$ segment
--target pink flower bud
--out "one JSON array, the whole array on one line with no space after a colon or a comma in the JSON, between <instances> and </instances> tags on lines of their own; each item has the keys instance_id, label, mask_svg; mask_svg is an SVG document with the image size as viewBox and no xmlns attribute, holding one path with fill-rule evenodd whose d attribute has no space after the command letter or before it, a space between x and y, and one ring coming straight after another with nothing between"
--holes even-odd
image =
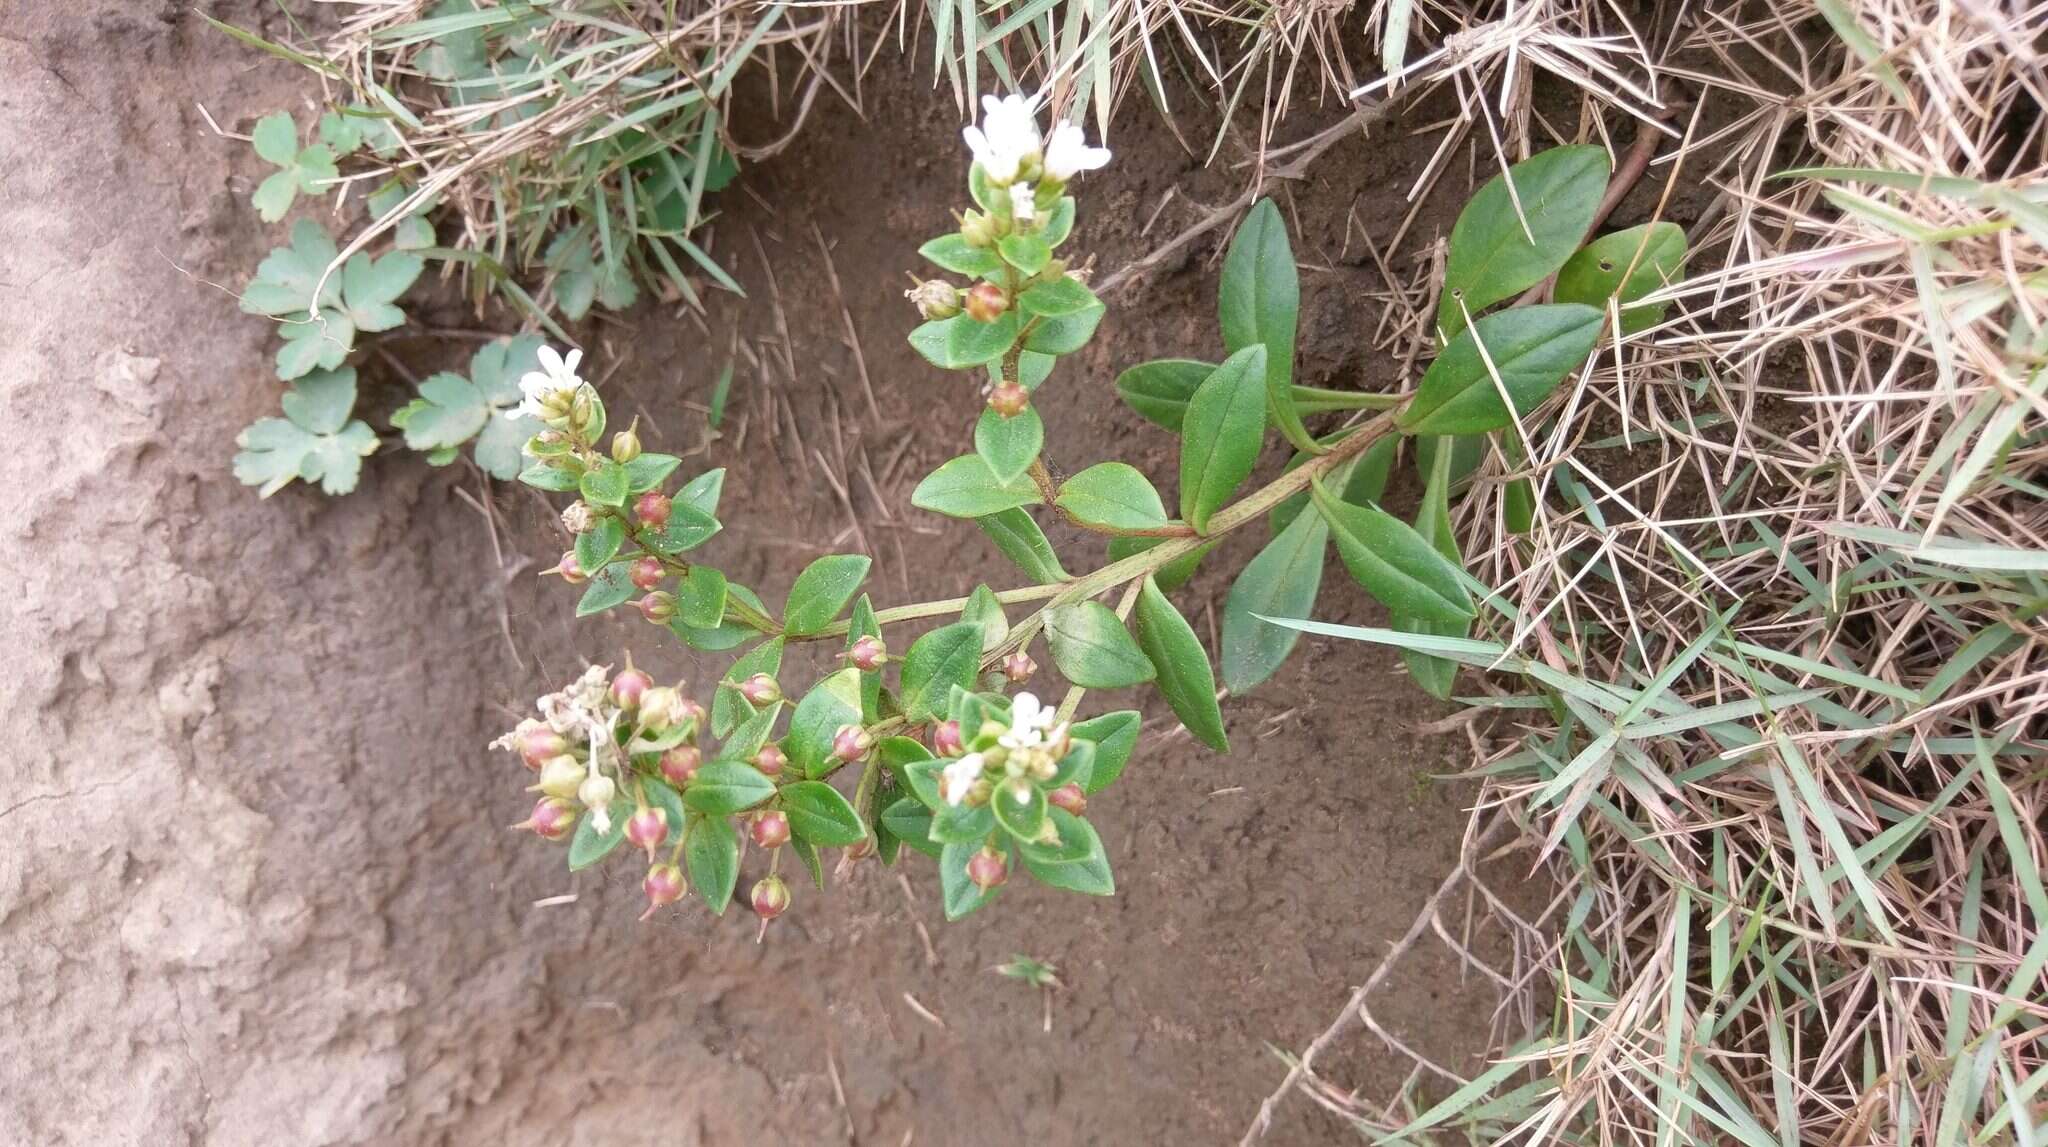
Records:
<instances>
[{"instance_id":1,"label":"pink flower bud","mask_svg":"<svg viewBox=\"0 0 2048 1147\"><path fill-rule=\"evenodd\" d=\"M701 726L707 715L705 707L691 698L682 696L677 705L676 711L678 723L694 723Z\"/></svg>"},{"instance_id":2,"label":"pink flower bud","mask_svg":"<svg viewBox=\"0 0 2048 1147\"><path fill-rule=\"evenodd\" d=\"M864 672L876 671L887 659L886 647L880 638L872 635L863 635L854 642L845 655L846 659L850 664Z\"/></svg>"},{"instance_id":3,"label":"pink flower bud","mask_svg":"<svg viewBox=\"0 0 2048 1147\"><path fill-rule=\"evenodd\" d=\"M669 828L665 810L650 806L639 809L628 819L625 829L626 841L644 850L651 863L655 850L667 839Z\"/></svg>"},{"instance_id":4,"label":"pink flower bud","mask_svg":"<svg viewBox=\"0 0 2048 1147\"><path fill-rule=\"evenodd\" d=\"M1007 863L1002 854L985 847L969 859L965 870L970 881L985 892L1002 885L1008 877Z\"/></svg>"},{"instance_id":5,"label":"pink flower bud","mask_svg":"<svg viewBox=\"0 0 2048 1147\"><path fill-rule=\"evenodd\" d=\"M771 704L782 700L783 696L776 679L764 673L756 673L737 686L741 696L750 703L757 706Z\"/></svg>"},{"instance_id":6,"label":"pink flower bud","mask_svg":"<svg viewBox=\"0 0 2048 1147\"><path fill-rule=\"evenodd\" d=\"M1048 800L1051 805L1077 816L1083 813L1087 805L1087 798L1079 783L1071 782L1048 793Z\"/></svg>"},{"instance_id":7,"label":"pink flower bud","mask_svg":"<svg viewBox=\"0 0 2048 1147\"><path fill-rule=\"evenodd\" d=\"M753 759L754 767L764 775L772 779L779 776L787 764L787 758L777 745L770 743L762 746Z\"/></svg>"},{"instance_id":8,"label":"pink flower bud","mask_svg":"<svg viewBox=\"0 0 2048 1147\"><path fill-rule=\"evenodd\" d=\"M771 849L779 847L789 841L791 833L787 817L783 812L770 810L760 813L753 818L748 827L749 835L754 844L759 847Z\"/></svg>"},{"instance_id":9,"label":"pink flower bud","mask_svg":"<svg viewBox=\"0 0 2048 1147\"><path fill-rule=\"evenodd\" d=\"M648 688L653 686L653 679L643 671L635 669L627 669L616 676L611 684L610 691L612 699L624 708L635 708Z\"/></svg>"},{"instance_id":10,"label":"pink flower bud","mask_svg":"<svg viewBox=\"0 0 2048 1147\"><path fill-rule=\"evenodd\" d=\"M563 553L556 570L569 584L579 584L588 579L587 575L582 569L574 551L570 550Z\"/></svg>"},{"instance_id":11,"label":"pink flower bud","mask_svg":"<svg viewBox=\"0 0 2048 1147\"><path fill-rule=\"evenodd\" d=\"M569 744L562 735L546 725L534 722L522 731L519 738L521 758L529 769L537 771L550 759L568 751Z\"/></svg>"},{"instance_id":12,"label":"pink flower bud","mask_svg":"<svg viewBox=\"0 0 2048 1147\"><path fill-rule=\"evenodd\" d=\"M659 587L666 575L666 570L660 560L648 555L633 562L629 571L629 578L636 587L644 591L651 591Z\"/></svg>"},{"instance_id":13,"label":"pink flower bud","mask_svg":"<svg viewBox=\"0 0 2048 1147\"><path fill-rule=\"evenodd\" d=\"M1022 385L1012 382L1005 382L994 386L987 397L987 406L1001 417L1007 419L1024 413L1030 407L1030 393Z\"/></svg>"},{"instance_id":14,"label":"pink flower bud","mask_svg":"<svg viewBox=\"0 0 2048 1147\"><path fill-rule=\"evenodd\" d=\"M932 744L934 752L939 758L951 758L961 756L964 750L964 742L958 721L949 720L936 725L932 734Z\"/></svg>"},{"instance_id":15,"label":"pink flower bud","mask_svg":"<svg viewBox=\"0 0 2048 1147\"><path fill-rule=\"evenodd\" d=\"M643 922L652 916L658 909L681 899L686 889L682 872L678 866L671 864L656 864L651 866L643 882L643 890L649 905L640 918Z\"/></svg>"},{"instance_id":16,"label":"pink flower bud","mask_svg":"<svg viewBox=\"0 0 2048 1147\"><path fill-rule=\"evenodd\" d=\"M1026 653L1020 650L1007 656L1002 663L1002 671L1007 680L1013 683L1022 683L1028 680L1038 668L1034 660Z\"/></svg>"},{"instance_id":17,"label":"pink flower bud","mask_svg":"<svg viewBox=\"0 0 2048 1147\"><path fill-rule=\"evenodd\" d=\"M840 727L835 733L832 744L833 756L844 762L854 762L865 756L873 744L873 737L863 728L857 725L846 725Z\"/></svg>"},{"instance_id":18,"label":"pink flower bud","mask_svg":"<svg viewBox=\"0 0 2048 1147\"><path fill-rule=\"evenodd\" d=\"M693 745L680 744L667 749L660 758L660 770L664 778L679 789L691 781L702 764L702 751Z\"/></svg>"},{"instance_id":19,"label":"pink flower bud","mask_svg":"<svg viewBox=\"0 0 2048 1147\"><path fill-rule=\"evenodd\" d=\"M755 883L750 894L751 905L756 913L765 920L773 919L788 909L791 897L787 886L780 877L772 874Z\"/></svg>"},{"instance_id":20,"label":"pink flower bud","mask_svg":"<svg viewBox=\"0 0 2048 1147\"><path fill-rule=\"evenodd\" d=\"M666 592L658 591L644 595L637 604L643 616L648 622L659 625L665 625L675 614L674 597Z\"/></svg>"},{"instance_id":21,"label":"pink flower bud","mask_svg":"<svg viewBox=\"0 0 2048 1147\"><path fill-rule=\"evenodd\" d=\"M970 317L978 322L991 323L1009 309L1009 301L1005 292L993 283L980 282L966 293L964 308Z\"/></svg>"},{"instance_id":22,"label":"pink flower bud","mask_svg":"<svg viewBox=\"0 0 2048 1147\"><path fill-rule=\"evenodd\" d=\"M634 505L634 514L641 524L652 527L661 527L669 520L672 509L672 500L660 492L650 491L639 496Z\"/></svg>"},{"instance_id":23,"label":"pink flower bud","mask_svg":"<svg viewBox=\"0 0 2048 1147\"><path fill-rule=\"evenodd\" d=\"M579 814L577 807L569 801L550 796L540 799L527 821L511 826L515 829L530 830L545 840L560 841L569 835Z\"/></svg>"}]
</instances>

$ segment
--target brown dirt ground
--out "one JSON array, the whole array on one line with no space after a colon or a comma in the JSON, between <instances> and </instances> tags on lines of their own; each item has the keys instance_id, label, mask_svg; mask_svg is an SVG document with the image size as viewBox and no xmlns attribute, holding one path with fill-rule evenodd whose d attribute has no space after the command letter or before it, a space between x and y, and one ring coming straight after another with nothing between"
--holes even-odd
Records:
<instances>
[{"instance_id":1,"label":"brown dirt ground","mask_svg":"<svg viewBox=\"0 0 2048 1147\"><path fill-rule=\"evenodd\" d=\"M909 1142L943 1144L1233 1142L1283 1069L1267 1045L1296 1049L1323 1028L1453 861L1463 823L1462 787L1426 781L1465 762L1465 741L1415 731L1441 713L1372 648L1309 640L1272 683L1226 705L1234 755L1194 747L1148 695L1146 736L1124 781L1092 806L1118 873L1119 895L1103 902L1018 886L992 912L946 927L928 864L907 866L910 892L873 864L822 896L807 887L764 945L739 913L716 922L696 903L636 927L637 877L628 864L570 877L553 850L501 828L520 814L523 773L483 744L584 659L636 659L704 682L717 671L626 618L573 623L568 590L532 576L562 545L547 505L530 491L498 489L496 541L472 502L480 483L395 450L371 459L361 492L335 501L297 488L261 503L227 472L234 431L274 408L269 331L212 284L238 285L277 237L246 205L258 165L245 146L212 135L198 105L232 128L310 98L306 75L229 45L178 4L30 4L0 40L0 286L5 405L20 445L0 457L11 500L0 559L12 579L0 693L24 730L0 805L0 1142L168 1144ZM844 482L877 561L871 589L886 603L1015 581L977 531L909 510L909 487L967 438L979 395L909 352L902 275L958 197L962 159L951 101L904 77L888 56L866 79L863 114L822 102L803 138L724 197L718 245L751 299L717 298L701 321L649 308L584 332L616 410L641 414L689 469L729 466L724 533L706 553L774 601L812 555L859 547L833 482ZM1407 209L1399 197L1434 141L1389 133L1339 147L1286 199L1305 273L1304 382L1377 388L1395 381L1370 346L1378 275L1343 234L1349 211L1382 243ZM1212 243L1118 299L1099 337L1044 392L1052 457L1070 468L1117 456L1169 478L1172 442L1114 401L1115 370L1151 356L1214 353ZM1112 269L1149 248L1140 228L1168 187L1213 202L1235 190L1134 106L1120 128L1117 162L1088 186L1077 244ZM1443 961L1414 960L1381 999L1380 1018L1418 1048L1459 1065L1482 1045L1494 997ZM1383 1094L1408 1064L1361 1038L1327 1061L1331 1076ZM1178 596L1199 627L1256 540L1234 538ZM1017 952L1053 961L1065 976L1046 1035L1036 994L987 970ZM1351 1142L1345 1128L1298 1096L1283 1111L1274 1143ZM731 347L742 346L725 437L706 442L702 404ZM1342 622L1383 620L1332 563L1319 613ZM880 416L871 415L820 244L842 286ZM417 370L468 350L392 343ZM268 6L226 4L220 14L284 31ZM473 327L476 318L446 306L427 321ZM1183 202L1166 210L1160 234L1193 218Z\"/></svg>"}]
</instances>

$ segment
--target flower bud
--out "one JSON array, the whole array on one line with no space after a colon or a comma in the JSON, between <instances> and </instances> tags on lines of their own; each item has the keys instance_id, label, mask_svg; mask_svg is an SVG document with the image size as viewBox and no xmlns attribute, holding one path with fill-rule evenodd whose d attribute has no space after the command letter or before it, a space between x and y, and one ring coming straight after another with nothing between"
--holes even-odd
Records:
<instances>
[{"instance_id":1,"label":"flower bud","mask_svg":"<svg viewBox=\"0 0 2048 1147\"><path fill-rule=\"evenodd\" d=\"M667 749L660 758L660 770L664 778L673 785L680 788L692 780L702 763L702 751L694 745L680 744Z\"/></svg>"},{"instance_id":2,"label":"flower bud","mask_svg":"<svg viewBox=\"0 0 2048 1147\"><path fill-rule=\"evenodd\" d=\"M1002 671L1007 680L1013 683L1022 683L1028 680L1038 668L1034 660L1025 651L1019 650L1006 657L1002 663Z\"/></svg>"},{"instance_id":3,"label":"flower bud","mask_svg":"<svg viewBox=\"0 0 2048 1147\"><path fill-rule=\"evenodd\" d=\"M568 505L561 514L561 522L566 531L572 534L582 534L592 529L596 523L596 514L587 503L580 501Z\"/></svg>"},{"instance_id":4,"label":"flower bud","mask_svg":"<svg viewBox=\"0 0 2048 1147\"><path fill-rule=\"evenodd\" d=\"M1024 413L1030 407L1030 393L1024 386L1014 382L1003 382L992 388L987 399L987 406L1001 417L1007 419Z\"/></svg>"},{"instance_id":5,"label":"flower bud","mask_svg":"<svg viewBox=\"0 0 2048 1147\"><path fill-rule=\"evenodd\" d=\"M673 596L666 592L658 591L645 595L636 603L645 620L653 624L664 625L675 616L676 610Z\"/></svg>"},{"instance_id":6,"label":"flower bud","mask_svg":"<svg viewBox=\"0 0 2048 1147\"><path fill-rule=\"evenodd\" d=\"M960 312L960 291L953 285L942 280L922 281L904 293L910 299L922 317L928 320L939 320L952 317Z\"/></svg>"},{"instance_id":7,"label":"flower bud","mask_svg":"<svg viewBox=\"0 0 2048 1147\"><path fill-rule=\"evenodd\" d=\"M764 920L773 919L787 910L791 899L788 887L779 876L772 874L755 883L750 894L751 904L755 912Z\"/></svg>"},{"instance_id":8,"label":"flower bud","mask_svg":"<svg viewBox=\"0 0 2048 1147\"><path fill-rule=\"evenodd\" d=\"M522 759L528 768L538 771L548 759L566 753L570 745L562 735L546 725L537 721L524 722L519 734L518 743Z\"/></svg>"},{"instance_id":9,"label":"flower bud","mask_svg":"<svg viewBox=\"0 0 2048 1147\"><path fill-rule=\"evenodd\" d=\"M770 810L760 813L751 820L748 828L750 839L759 847L770 849L778 848L790 840L790 827L787 817L783 812Z\"/></svg>"},{"instance_id":10,"label":"flower bud","mask_svg":"<svg viewBox=\"0 0 2048 1147\"><path fill-rule=\"evenodd\" d=\"M996 226L989 217L977 211L969 210L961 218L960 233L963 239L970 247L985 248L993 245L997 239Z\"/></svg>"},{"instance_id":11,"label":"flower bud","mask_svg":"<svg viewBox=\"0 0 2048 1147\"><path fill-rule=\"evenodd\" d=\"M1005 883L1008 875L1007 862L1001 853L985 847L968 859L966 870L968 879L985 893Z\"/></svg>"},{"instance_id":12,"label":"flower bud","mask_svg":"<svg viewBox=\"0 0 2048 1147\"><path fill-rule=\"evenodd\" d=\"M654 590L661 584L666 575L666 570L661 561L653 556L647 556L634 561L629 570L629 578L633 585L644 591Z\"/></svg>"},{"instance_id":13,"label":"flower bud","mask_svg":"<svg viewBox=\"0 0 2048 1147\"><path fill-rule=\"evenodd\" d=\"M698 725L703 723L707 715L706 708L692 698L685 696L679 700L676 710L676 718L678 724L688 723Z\"/></svg>"},{"instance_id":14,"label":"flower bud","mask_svg":"<svg viewBox=\"0 0 2048 1147\"><path fill-rule=\"evenodd\" d=\"M596 416L596 406L594 393L585 385L576 389L569 401L567 420L569 429L579 434L588 431Z\"/></svg>"},{"instance_id":15,"label":"flower bud","mask_svg":"<svg viewBox=\"0 0 2048 1147\"><path fill-rule=\"evenodd\" d=\"M634 512L637 519L645 526L658 527L665 525L672 513L672 500L665 495L656 491L650 491L642 494L634 503Z\"/></svg>"},{"instance_id":16,"label":"flower bud","mask_svg":"<svg viewBox=\"0 0 2048 1147\"><path fill-rule=\"evenodd\" d=\"M983 282L977 284L966 293L964 308L970 317L976 321L986 323L993 322L1009 308L1009 301L1004 291L993 283Z\"/></svg>"},{"instance_id":17,"label":"flower bud","mask_svg":"<svg viewBox=\"0 0 2048 1147\"><path fill-rule=\"evenodd\" d=\"M577 799L601 818L599 828L608 827L609 818L603 815L615 797L617 790L616 784L608 775L592 770L579 785L576 794Z\"/></svg>"},{"instance_id":18,"label":"flower bud","mask_svg":"<svg viewBox=\"0 0 2048 1147\"><path fill-rule=\"evenodd\" d=\"M678 727L691 719L691 712L678 690L672 687L658 686L645 690L640 701L640 723L645 730L658 734Z\"/></svg>"},{"instance_id":19,"label":"flower bud","mask_svg":"<svg viewBox=\"0 0 2048 1147\"><path fill-rule=\"evenodd\" d=\"M959 757L964 750L964 742L958 721L949 720L939 724L933 729L932 744L935 755L941 758Z\"/></svg>"},{"instance_id":20,"label":"flower bud","mask_svg":"<svg viewBox=\"0 0 2048 1147\"><path fill-rule=\"evenodd\" d=\"M832 743L832 751L834 756L841 761L850 763L861 759L873 746L873 737L861 726L848 724L840 727L835 733Z\"/></svg>"},{"instance_id":21,"label":"flower bud","mask_svg":"<svg viewBox=\"0 0 2048 1147\"><path fill-rule=\"evenodd\" d=\"M649 806L638 810L628 819L625 830L625 836L628 842L643 849L651 862L655 851L667 838L669 830L665 809Z\"/></svg>"},{"instance_id":22,"label":"flower bud","mask_svg":"<svg viewBox=\"0 0 2048 1147\"><path fill-rule=\"evenodd\" d=\"M1052 805L1078 817L1086 810L1087 799L1082 787L1076 782L1071 782L1048 793L1048 801Z\"/></svg>"},{"instance_id":23,"label":"flower bud","mask_svg":"<svg viewBox=\"0 0 2048 1147\"><path fill-rule=\"evenodd\" d=\"M572 756L564 754L548 760L540 770L537 786L538 790L549 796L566 800L575 796L586 775L584 764Z\"/></svg>"},{"instance_id":24,"label":"flower bud","mask_svg":"<svg viewBox=\"0 0 2048 1147\"><path fill-rule=\"evenodd\" d=\"M783 699L783 695L775 678L765 673L756 673L745 680L738 687L739 694L751 704L758 706L772 704Z\"/></svg>"},{"instance_id":25,"label":"flower bud","mask_svg":"<svg viewBox=\"0 0 2048 1147\"><path fill-rule=\"evenodd\" d=\"M630 427L615 434L611 443L610 452L613 460L622 465L633 461L639 457L642 451L640 441L634 429Z\"/></svg>"},{"instance_id":26,"label":"flower bud","mask_svg":"<svg viewBox=\"0 0 2048 1147\"><path fill-rule=\"evenodd\" d=\"M556 570L569 584L579 584L588 579L587 575L582 569L574 551L570 550L563 553Z\"/></svg>"},{"instance_id":27,"label":"flower bud","mask_svg":"<svg viewBox=\"0 0 2048 1147\"><path fill-rule=\"evenodd\" d=\"M762 746L753 757L754 767L764 775L772 779L780 776L787 763L786 756L777 745L770 743Z\"/></svg>"},{"instance_id":28,"label":"flower bud","mask_svg":"<svg viewBox=\"0 0 2048 1147\"><path fill-rule=\"evenodd\" d=\"M627 669L616 676L611 684L610 693L613 700L624 708L634 708L648 689L653 686L652 678L643 671L635 669Z\"/></svg>"},{"instance_id":29,"label":"flower bud","mask_svg":"<svg viewBox=\"0 0 2048 1147\"><path fill-rule=\"evenodd\" d=\"M864 634L854 642L845 655L847 662L864 672L876 671L887 659L886 646L879 637Z\"/></svg>"},{"instance_id":30,"label":"flower bud","mask_svg":"<svg viewBox=\"0 0 2048 1147\"><path fill-rule=\"evenodd\" d=\"M510 827L517 829L530 830L545 840L558 841L567 837L572 830L579 813L575 805L562 798L547 796L538 801L527 821Z\"/></svg>"},{"instance_id":31,"label":"flower bud","mask_svg":"<svg viewBox=\"0 0 2048 1147\"><path fill-rule=\"evenodd\" d=\"M678 866L671 864L656 864L651 866L643 882L643 890L649 905L639 920L644 921L653 915L658 909L681 899L686 889L683 874Z\"/></svg>"}]
</instances>

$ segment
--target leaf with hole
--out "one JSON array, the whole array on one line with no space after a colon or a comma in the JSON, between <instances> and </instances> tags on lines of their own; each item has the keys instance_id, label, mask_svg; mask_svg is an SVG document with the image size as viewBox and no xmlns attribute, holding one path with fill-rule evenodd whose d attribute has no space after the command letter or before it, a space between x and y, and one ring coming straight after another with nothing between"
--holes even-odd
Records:
<instances>
[{"instance_id":1,"label":"leaf with hole","mask_svg":"<svg viewBox=\"0 0 2048 1147\"><path fill-rule=\"evenodd\" d=\"M1505 428L1514 422L1501 391L1513 401L1513 416L1528 415L1589 357L1605 320L1601 310L1578 304L1546 304L1513 308L1486 316L1451 340L1426 371L1417 391L1397 420L1404 432L1415 435L1469 435Z\"/></svg>"},{"instance_id":2,"label":"leaf with hole","mask_svg":"<svg viewBox=\"0 0 2048 1147\"><path fill-rule=\"evenodd\" d=\"M1256 342L1232 354L1200 385L1191 399L1184 421L1180 466L1180 516L1198 532L1205 532L1210 515L1223 504L1253 470L1262 447L1266 401L1264 387L1266 348Z\"/></svg>"},{"instance_id":3,"label":"leaf with hole","mask_svg":"<svg viewBox=\"0 0 2048 1147\"><path fill-rule=\"evenodd\" d=\"M1611 297L1620 304L1620 330L1631 334L1658 324L1664 315L1666 305L1630 306L1637 300L1683 278L1687 249L1685 230L1667 221L1630 228L1600 237L1574 254L1558 272L1553 297L1556 302L1585 304L1605 310Z\"/></svg>"},{"instance_id":4,"label":"leaf with hole","mask_svg":"<svg viewBox=\"0 0 2048 1147\"><path fill-rule=\"evenodd\" d=\"M1493 177L1470 199L1456 221L1451 234L1437 325L1447 341L1466 328L1465 311L1475 316L1489 306L1534 287L1560 268L1584 240L1606 189L1610 163L1605 149L1594 145L1575 145L1545 150Z\"/></svg>"}]
</instances>

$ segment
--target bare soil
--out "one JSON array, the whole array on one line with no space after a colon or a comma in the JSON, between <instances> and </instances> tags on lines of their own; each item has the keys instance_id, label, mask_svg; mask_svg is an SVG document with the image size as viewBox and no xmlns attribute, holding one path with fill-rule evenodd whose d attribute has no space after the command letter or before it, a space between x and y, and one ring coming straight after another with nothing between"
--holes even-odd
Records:
<instances>
[{"instance_id":1,"label":"bare soil","mask_svg":"<svg viewBox=\"0 0 2048 1147\"><path fill-rule=\"evenodd\" d=\"M1297 1049L1325 1026L1454 860L1464 820L1460 786L1427 780L1463 765L1466 742L1416 731L1441 714L1379 650L1311 639L1271 683L1226 704L1233 755L1195 747L1152 696L1091 696L1091 707L1143 703L1148 731L1123 782L1091 805L1118 874L1119 895L1101 902L1022 885L967 923L944 925L929 864L863 867L822 895L808 887L763 944L743 912L715 921L694 901L643 926L630 864L570 877L557 851L501 827L522 815L524 773L484 744L585 660L635 659L702 684L717 673L632 616L573 622L570 590L534 576L563 545L547 503L392 448L370 460L360 492L333 500L297 487L261 503L228 473L234 432L276 406L267 326L236 311L232 293L281 234L247 206L259 166L246 145L214 136L199 107L233 131L280 107L309 117L310 76L231 44L179 4L30 2L0 38L0 390L11 431L0 564L9 576L0 694L17 727L0 815L0 1142L28 1144L1109 1143L1234 1141L1285 1068L1268 1048ZM801 140L724 195L716 242L749 298L715 297L702 318L653 306L581 330L612 402L695 469L729 467L723 532L706 554L774 601L814 555L869 547L878 602L952 594L1017 578L974 529L909 510L910 486L967 439L981 396L910 352L903 275L959 197L961 154L952 103L887 55L865 80L861 113L822 99ZM1401 196L1433 144L1392 126L1330 152L1313 181L1281 192L1305 270L1304 382L1385 387L1395 368L1370 351L1378 273L1344 231L1351 216L1383 245L1408 209ZM1070 468L1119 456L1170 482L1173 441L1117 404L1115 371L1155 355L1215 354L1213 241L1117 298L1101 334L1043 391L1051 458ZM1089 183L1076 247L1114 270L1196 216L1184 199L1139 233L1168 188L1214 203L1237 189L1134 106L1119 127L1116 163ZM1482 1046L1494 997L1444 962L1411 960L1378 1008L1392 1032L1454 1066ZM1237 537L1177 597L1200 629L1258 538ZM1409 1063L1360 1039L1327 1060L1330 1075L1384 1094ZM1352 1142L1352 1134L1300 1096L1283 1109L1274 1143ZM1060 966L1048 1033L1037 992L988 971L1017 952ZM1334 621L1384 621L1333 561L1318 612ZM460 339L387 343L413 372L465 358ZM723 437L707 437L703 406L724 362L738 363ZM274 7L223 3L218 14L283 35ZM442 303L425 322L474 329L479 318ZM397 388L371 392L380 428ZM1434 204L1417 227L1448 226Z\"/></svg>"}]
</instances>

